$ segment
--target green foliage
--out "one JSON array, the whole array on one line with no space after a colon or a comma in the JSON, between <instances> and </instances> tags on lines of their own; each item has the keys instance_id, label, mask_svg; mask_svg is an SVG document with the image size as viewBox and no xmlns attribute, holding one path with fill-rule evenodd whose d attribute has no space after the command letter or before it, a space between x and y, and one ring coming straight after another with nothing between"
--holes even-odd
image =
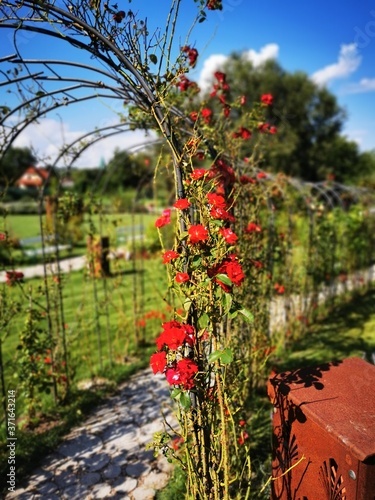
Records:
<instances>
[{"instance_id":1,"label":"green foliage","mask_svg":"<svg viewBox=\"0 0 375 500\"><path fill-rule=\"evenodd\" d=\"M4 156L0 157L0 187L3 187L11 185L20 177L29 166L34 166L36 162L36 158L35 157L29 148L10 147Z\"/></svg>"},{"instance_id":2,"label":"green foliage","mask_svg":"<svg viewBox=\"0 0 375 500\"><path fill-rule=\"evenodd\" d=\"M30 295L30 304L26 314L25 324L20 334L17 348L16 371L20 393L23 396L29 419L34 417L39 406L40 398L38 392L50 392L53 378L53 374L49 369L52 365L53 359L51 354L47 357L48 353L52 353L52 347L51 342L45 329L40 325L42 318L41 312L34 306L32 297Z\"/></svg>"},{"instance_id":3,"label":"green foliage","mask_svg":"<svg viewBox=\"0 0 375 500\"><path fill-rule=\"evenodd\" d=\"M324 180L330 175L334 175L338 182L358 183L361 178L373 175L375 168L373 155L360 152L356 143L350 141L340 134L345 120L345 111L338 105L336 97L326 89L316 86L307 75L301 72L290 73L285 70L275 61L268 61L261 66L256 68L239 54L233 54L226 63L224 67L232 95L246 96L245 110L250 110L263 93L271 93L274 98L273 104L267 111L266 118L269 123L277 127L277 132L272 141L272 148L263 149L263 160L266 169L279 172L308 181ZM252 140L242 146L241 156L251 157L254 145ZM235 111L232 115L234 120L240 120Z\"/></svg>"}]
</instances>

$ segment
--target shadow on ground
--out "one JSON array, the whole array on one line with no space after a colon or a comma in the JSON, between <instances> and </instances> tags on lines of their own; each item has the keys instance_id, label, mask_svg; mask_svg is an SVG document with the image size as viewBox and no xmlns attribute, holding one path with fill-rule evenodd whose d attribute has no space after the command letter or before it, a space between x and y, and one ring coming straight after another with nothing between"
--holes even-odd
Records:
<instances>
[{"instance_id":1,"label":"shadow on ground","mask_svg":"<svg viewBox=\"0 0 375 500\"><path fill-rule=\"evenodd\" d=\"M311 366L343 359L354 356L358 356L374 364L375 352L375 290L371 290L362 295L358 294L348 303L334 309L323 319L318 320L308 328L304 336L288 346L284 352L280 352L276 364L278 371L292 370L306 366Z\"/></svg>"}]
</instances>

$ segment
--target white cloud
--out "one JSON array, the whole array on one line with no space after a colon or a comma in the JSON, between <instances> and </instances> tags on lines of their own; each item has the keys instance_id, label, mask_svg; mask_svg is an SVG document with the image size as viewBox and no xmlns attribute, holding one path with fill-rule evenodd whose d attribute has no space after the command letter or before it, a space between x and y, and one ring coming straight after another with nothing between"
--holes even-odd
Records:
<instances>
[{"instance_id":1,"label":"white cloud","mask_svg":"<svg viewBox=\"0 0 375 500\"><path fill-rule=\"evenodd\" d=\"M198 84L201 89L205 91L210 87L214 79L213 75L215 71L221 71L228 58L229 57L222 54L214 54L207 58L204 62L202 70L200 74ZM261 48L259 52L251 49L242 53L242 58L246 61L250 61L255 68L260 66L268 60L278 58L279 46L276 44L270 43Z\"/></svg>"},{"instance_id":2,"label":"white cloud","mask_svg":"<svg viewBox=\"0 0 375 500\"><path fill-rule=\"evenodd\" d=\"M60 150L64 143L68 144L77 139L86 132L82 130L72 130L70 126L65 122L62 123L54 119L46 118L36 123L30 124L20 135L14 142L14 146L19 147L29 147L35 152L38 157L42 158L46 164L53 163ZM99 166L102 158L107 162L112 158L115 148L124 149L128 149L136 145L146 143L152 141L155 137L154 133L148 136L142 131L128 131L99 141L87 148L75 162L73 166L93 168ZM57 165L58 167L65 166L64 159L61 159ZM69 161L69 155L66 160Z\"/></svg>"},{"instance_id":3,"label":"white cloud","mask_svg":"<svg viewBox=\"0 0 375 500\"><path fill-rule=\"evenodd\" d=\"M246 60L251 61L254 67L258 67L265 63L268 60L277 59L279 52L279 45L272 43L266 45L260 49L259 53L252 49L248 50L249 51L243 53L243 58Z\"/></svg>"},{"instance_id":4,"label":"white cloud","mask_svg":"<svg viewBox=\"0 0 375 500\"><path fill-rule=\"evenodd\" d=\"M361 63L362 58L358 53L358 49L356 43L344 44L341 47L337 62L326 66L323 68L315 72L311 77L315 83L322 86L327 84L333 80L347 77L356 71Z\"/></svg>"},{"instance_id":5,"label":"white cloud","mask_svg":"<svg viewBox=\"0 0 375 500\"><path fill-rule=\"evenodd\" d=\"M202 91L206 91L210 86L213 80L213 75L215 71L222 70L224 65L228 58L227 56L219 54L215 54L217 55L212 55L205 60L199 78L198 85Z\"/></svg>"},{"instance_id":6,"label":"white cloud","mask_svg":"<svg viewBox=\"0 0 375 500\"><path fill-rule=\"evenodd\" d=\"M375 91L375 79L371 79L365 78L360 80L360 82L351 84L346 86L344 89L344 93L348 94L361 93L370 92Z\"/></svg>"}]
</instances>

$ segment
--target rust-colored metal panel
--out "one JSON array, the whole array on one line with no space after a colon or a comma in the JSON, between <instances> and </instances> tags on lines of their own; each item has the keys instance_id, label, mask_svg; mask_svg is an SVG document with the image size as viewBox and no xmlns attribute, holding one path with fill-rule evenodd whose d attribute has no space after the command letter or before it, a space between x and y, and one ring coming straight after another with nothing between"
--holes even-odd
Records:
<instances>
[{"instance_id":1,"label":"rust-colored metal panel","mask_svg":"<svg viewBox=\"0 0 375 500\"><path fill-rule=\"evenodd\" d=\"M273 461L272 500L375 500L375 366L359 358L349 358L341 362L326 363L312 368L304 368L271 376L268 385L268 392L274 407Z\"/></svg>"}]
</instances>

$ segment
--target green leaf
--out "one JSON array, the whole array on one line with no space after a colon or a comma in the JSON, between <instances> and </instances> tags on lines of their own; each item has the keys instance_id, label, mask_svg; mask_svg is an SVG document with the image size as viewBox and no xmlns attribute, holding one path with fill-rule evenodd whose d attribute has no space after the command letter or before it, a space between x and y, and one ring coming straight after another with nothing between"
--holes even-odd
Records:
<instances>
[{"instance_id":1,"label":"green leaf","mask_svg":"<svg viewBox=\"0 0 375 500\"><path fill-rule=\"evenodd\" d=\"M208 356L208 362L209 364L213 363L221 357L222 351L218 350L217 350L213 352Z\"/></svg>"},{"instance_id":2,"label":"green leaf","mask_svg":"<svg viewBox=\"0 0 375 500\"><path fill-rule=\"evenodd\" d=\"M228 316L231 320L232 319L236 318L238 314L238 310L236 309L229 311Z\"/></svg>"},{"instance_id":3,"label":"green leaf","mask_svg":"<svg viewBox=\"0 0 375 500\"><path fill-rule=\"evenodd\" d=\"M225 293L222 299L222 303L224 308L224 313L227 314L230 310L232 305L233 299L231 294L227 293Z\"/></svg>"},{"instance_id":4,"label":"green leaf","mask_svg":"<svg viewBox=\"0 0 375 500\"><path fill-rule=\"evenodd\" d=\"M214 277L216 278L223 283L230 286L234 284L232 282L226 274L218 274Z\"/></svg>"},{"instance_id":5,"label":"green leaf","mask_svg":"<svg viewBox=\"0 0 375 500\"><path fill-rule=\"evenodd\" d=\"M170 394L172 399L175 399L179 398L180 395L182 391L181 390L181 389L175 387L171 392L171 394Z\"/></svg>"},{"instance_id":6,"label":"green leaf","mask_svg":"<svg viewBox=\"0 0 375 500\"><path fill-rule=\"evenodd\" d=\"M213 363L218 360L220 360L222 364L228 364L233 361L233 354L231 350L232 349L227 348L223 350L218 350L213 352L209 355L208 360L209 363Z\"/></svg>"},{"instance_id":7,"label":"green leaf","mask_svg":"<svg viewBox=\"0 0 375 500\"><path fill-rule=\"evenodd\" d=\"M208 326L209 322L209 317L207 313L205 313L201 315L198 320L198 324L200 328L206 328Z\"/></svg>"},{"instance_id":8,"label":"green leaf","mask_svg":"<svg viewBox=\"0 0 375 500\"><path fill-rule=\"evenodd\" d=\"M156 55L155 54L151 54L149 57L151 62L155 64L157 63L157 59L158 60Z\"/></svg>"},{"instance_id":9,"label":"green leaf","mask_svg":"<svg viewBox=\"0 0 375 500\"><path fill-rule=\"evenodd\" d=\"M199 267L201 264L202 259L201 257L196 255L196 256L193 257L192 262L192 267L195 268Z\"/></svg>"},{"instance_id":10,"label":"green leaf","mask_svg":"<svg viewBox=\"0 0 375 500\"><path fill-rule=\"evenodd\" d=\"M254 321L254 317L253 315L249 310L245 308L242 308L237 311L242 314L247 322L250 323L251 323Z\"/></svg>"},{"instance_id":11,"label":"green leaf","mask_svg":"<svg viewBox=\"0 0 375 500\"><path fill-rule=\"evenodd\" d=\"M189 394L185 392L181 392L181 394L179 400L182 408L186 411L190 409L191 405L191 400Z\"/></svg>"},{"instance_id":12,"label":"green leaf","mask_svg":"<svg viewBox=\"0 0 375 500\"><path fill-rule=\"evenodd\" d=\"M222 353L222 354L220 357L221 363L224 364L228 364L232 362L233 360L233 354L231 350L232 349L226 348Z\"/></svg>"}]
</instances>

